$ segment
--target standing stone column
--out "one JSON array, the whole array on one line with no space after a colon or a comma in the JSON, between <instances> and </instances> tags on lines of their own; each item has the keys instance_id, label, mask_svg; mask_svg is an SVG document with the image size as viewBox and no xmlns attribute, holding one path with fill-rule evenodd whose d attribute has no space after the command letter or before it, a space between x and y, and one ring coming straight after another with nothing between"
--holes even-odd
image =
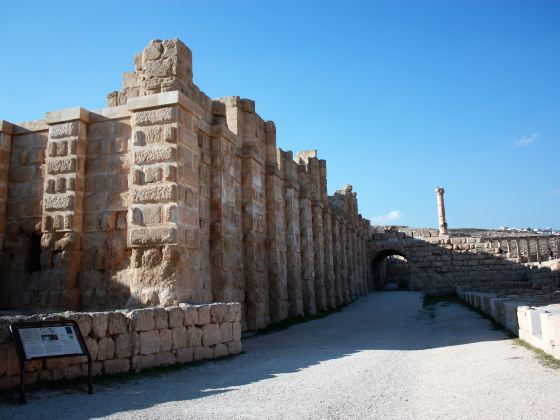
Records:
<instances>
[{"instance_id":1,"label":"standing stone column","mask_svg":"<svg viewBox=\"0 0 560 420\"><path fill-rule=\"evenodd\" d=\"M448 232L446 219L445 212L444 199L443 195L445 190L441 187L437 187L435 191L437 200L438 211L438 215L439 231L440 237L444 237L448 236Z\"/></svg>"},{"instance_id":2,"label":"standing stone column","mask_svg":"<svg viewBox=\"0 0 560 420\"><path fill-rule=\"evenodd\" d=\"M6 210L8 186L8 173L9 169L11 145L13 125L0 119L0 263L2 260L1 256L6 224Z\"/></svg>"},{"instance_id":3,"label":"standing stone column","mask_svg":"<svg viewBox=\"0 0 560 420\"><path fill-rule=\"evenodd\" d=\"M82 250L83 207L87 127L89 120L89 112L81 108L75 108L46 114L45 121L49 126L49 133L47 146L46 169L44 181L42 236L42 259L53 261L49 269L41 272L45 287L48 291L48 302L41 302L42 309L61 308L77 309L79 305L79 290L77 286L77 274L79 270ZM56 243L61 244L60 248L52 245Z\"/></svg>"},{"instance_id":4,"label":"standing stone column","mask_svg":"<svg viewBox=\"0 0 560 420\"><path fill-rule=\"evenodd\" d=\"M323 218L324 256L325 265L324 268L325 285L327 297L327 304L329 308L336 308L334 263L333 250L333 241L332 222L331 220L332 216L327 203L323 209Z\"/></svg>"},{"instance_id":5,"label":"standing stone column","mask_svg":"<svg viewBox=\"0 0 560 420\"><path fill-rule=\"evenodd\" d=\"M350 302L349 277L349 270L348 247L348 230L345 222L341 219L340 226L340 236L341 252L340 251L341 258L341 278L343 302L345 304Z\"/></svg>"},{"instance_id":6,"label":"standing stone column","mask_svg":"<svg viewBox=\"0 0 560 420\"><path fill-rule=\"evenodd\" d=\"M538 237L536 240L536 259L539 264L541 261L541 256L540 241Z\"/></svg>"},{"instance_id":7,"label":"standing stone column","mask_svg":"<svg viewBox=\"0 0 560 420\"><path fill-rule=\"evenodd\" d=\"M516 247L517 258L517 262L521 262L522 253L521 250L520 240L519 239L515 239Z\"/></svg>"}]
</instances>

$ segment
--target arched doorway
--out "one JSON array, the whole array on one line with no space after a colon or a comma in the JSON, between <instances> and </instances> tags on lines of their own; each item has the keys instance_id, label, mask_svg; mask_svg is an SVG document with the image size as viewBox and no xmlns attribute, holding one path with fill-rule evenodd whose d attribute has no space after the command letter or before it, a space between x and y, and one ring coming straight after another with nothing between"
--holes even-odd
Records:
<instances>
[{"instance_id":1,"label":"arched doorway","mask_svg":"<svg viewBox=\"0 0 560 420\"><path fill-rule=\"evenodd\" d=\"M405 255L398 251L394 250L385 250L378 253L373 260L372 268L374 279L375 288L379 290L409 290L411 272L410 265Z\"/></svg>"}]
</instances>

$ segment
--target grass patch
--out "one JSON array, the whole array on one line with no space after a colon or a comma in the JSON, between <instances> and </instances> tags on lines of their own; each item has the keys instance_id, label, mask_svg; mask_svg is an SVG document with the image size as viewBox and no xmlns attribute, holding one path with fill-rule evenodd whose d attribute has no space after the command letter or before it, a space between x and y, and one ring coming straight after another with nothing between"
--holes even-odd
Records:
<instances>
[{"instance_id":1,"label":"grass patch","mask_svg":"<svg viewBox=\"0 0 560 420\"><path fill-rule=\"evenodd\" d=\"M520 346L532 351L535 357L539 363L546 367L548 367L556 370L560 370L560 360L556 359L542 350L537 348L526 342L518 338L515 338L511 341L516 345Z\"/></svg>"}]
</instances>

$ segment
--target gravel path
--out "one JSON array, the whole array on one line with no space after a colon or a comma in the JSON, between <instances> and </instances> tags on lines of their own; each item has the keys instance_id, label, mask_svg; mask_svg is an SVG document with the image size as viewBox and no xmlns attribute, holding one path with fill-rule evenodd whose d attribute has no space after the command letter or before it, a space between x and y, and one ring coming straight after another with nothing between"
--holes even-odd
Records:
<instances>
[{"instance_id":1,"label":"gravel path","mask_svg":"<svg viewBox=\"0 0 560 420\"><path fill-rule=\"evenodd\" d=\"M531 351L518 346L479 315L457 304L442 303L422 309L422 294L413 292L381 292L366 296L343 310L322 319L294 326L286 330L244 340L245 354L234 358L176 370L165 375L128 381L123 384L97 386L93 396L78 392L46 391L33 393L27 406L0 405L0 419L66 419L101 418L137 419L213 418L358 418L447 419L451 418L500 419L528 418L560 419L560 406L555 398L560 386L560 372L540 365Z\"/></svg>"}]
</instances>

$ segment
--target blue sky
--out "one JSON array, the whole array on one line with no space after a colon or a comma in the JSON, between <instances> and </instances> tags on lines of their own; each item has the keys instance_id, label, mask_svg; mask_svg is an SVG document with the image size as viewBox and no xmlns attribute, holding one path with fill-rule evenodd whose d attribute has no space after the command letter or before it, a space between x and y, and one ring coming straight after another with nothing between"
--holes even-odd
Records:
<instances>
[{"instance_id":1,"label":"blue sky","mask_svg":"<svg viewBox=\"0 0 560 420\"><path fill-rule=\"evenodd\" d=\"M327 159L329 194L349 182L357 192L361 214L382 223L436 227L437 221L434 187L444 186L449 227L539 226L560 228L560 1L275 1L161 1L31 2L22 0L3 2L0 35L2 40L0 118L13 122L43 118L45 112L75 106L96 109L105 106L105 94L120 88L122 72L132 70L132 58L152 39L180 38L192 49L195 83L210 96L238 95L256 100L258 114L277 123L278 146L288 150L317 149L320 157Z\"/></svg>"}]
</instances>

